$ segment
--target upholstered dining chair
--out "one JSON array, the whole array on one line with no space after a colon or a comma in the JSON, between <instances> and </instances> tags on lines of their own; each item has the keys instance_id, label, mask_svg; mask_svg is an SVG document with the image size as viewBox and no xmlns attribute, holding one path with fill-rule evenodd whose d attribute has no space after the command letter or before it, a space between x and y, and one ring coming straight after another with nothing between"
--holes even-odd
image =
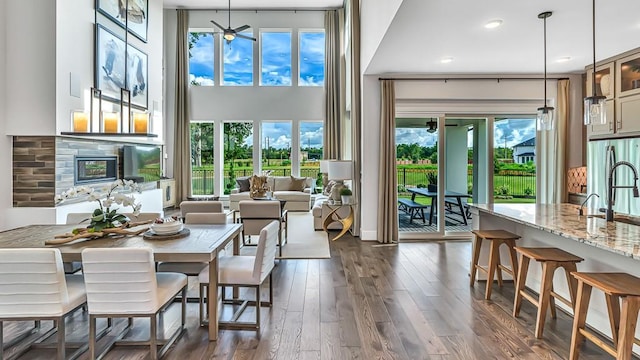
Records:
<instances>
[{"instance_id":1,"label":"upholstered dining chair","mask_svg":"<svg viewBox=\"0 0 640 360\"><path fill-rule=\"evenodd\" d=\"M187 262L159 262L157 268L157 272L173 272L182 273L191 276L197 276L207 265L207 263ZM187 213L185 220L185 224L227 224L227 215L224 213Z\"/></svg>"},{"instance_id":2,"label":"upholstered dining chair","mask_svg":"<svg viewBox=\"0 0 640 360\"><path fill-rule=\"evenodd\" d=\"M253 329L258 330L260 326L260 306L272 306L273 299L272 271L274 267L277 241L280 225L278 221L271 221L260 232L257 248L255 256L234 255L230 256L223 256L219 258L218 286L222 287L222 302L241 305L230 321L218 321L221 329ZM226 300L224 289L228 286L234 286L255 288L256 292L255 301L245 300ZM200 289L200 324L204 323L204 292L209 285L209 268L205 267L199 275ZM256 306L256 319L255 323L237 321L248 305ZM262 302L260 288L267 278L269 278L269 302Z\"/></svg>"},{"instance_id":3,"label":"upholstered dining chair","mask_svg":"<svg viewBox=\"0 0 640 360\"><path fill-rule=\"evenodd\" d=\"M223 205L221 201L192 201L189 200L180 202L180 209L182 218L184 219L188 213L193 213L191 212L200 213L223 213Z\"/></svg>"},{"instance_id":4,"label":"upholstered dining chair","mask_svg":"<svg viewBox=\"0 0 640 360\"><path fill-rule=\"evenodd\" d=\"M26 351L33 343L42 341L57 332L57 359L66 359L65 328L65 320L68 315L86 303L86 297L82 275L64 275L62 258L59 250L54 248L33 248L17 249L0 249L0 317L0 358L3 358L3 351L19 343L40 329L40 320L54 320L53 328L23 347L9 358L16 358ZM35 320L35 327L23 333L8 343L3 344L3 321L28 321ZM75 358L87 349L87 345L79 348L70 357Z\"/></svg>"},{"instance_id":5,"label":"upholstered dining chair","mask_svg":"<svg viewBox=\"0 0 640 360\"><path fill-rule=\"evenodd\" d=\"M162 217L162 214L157 212L143 212L136 215L132 213L124 213L122 214L126 216L133 222L140 222L147 221L151 220L152 221L158 218Z\"/></svg>"},{"instance_id":6,"label":"upholstered dining chair","mask_svg":"<svg viewBox=\"0 0 640 360\"><path fill-rule=\"evenodd\" d=\"M99 356L100 358L122 339L132 327L134 317L148 317L150 321L150 359L155 360L162 357L183 332L185 323L187 278L184 274L174 273L155 273L153 255L150 248L89 248L82 251L83 270L86 290L89 315L89 345L90 359L96 359L96 318L128 318L128 325L106 348ZM182 293L182 310L181 325L158 350L160 344L157 338L157 314L171 303L178 293Z\"/></svg>"},{"instance_id":7,"label":"upholstered dining chair","mask_svg":"<svg viewBox=\"0 0 640 360\"><path fill-rule=\"evenodd\" d=\"M243 228L243 243L246 245L255 245L250 243L250 236L255 235L259 235L263 227L264 227L272 221L277 221L279 225L278 236L279 256L282 256L282 245L286 243L287 233L287 226L288 214L287 210L282 211L280 200L243 200L239 202L240 218ZM285 234L283 243L282 231L284 227ZM249 236L249 243L245 242L247 236Z\"/></svg>"}]
</instances>

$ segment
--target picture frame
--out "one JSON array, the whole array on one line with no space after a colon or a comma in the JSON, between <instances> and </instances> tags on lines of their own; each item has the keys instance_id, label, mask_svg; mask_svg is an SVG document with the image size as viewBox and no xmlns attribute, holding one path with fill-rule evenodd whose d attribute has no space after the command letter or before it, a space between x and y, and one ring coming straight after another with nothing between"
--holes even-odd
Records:
<instances>
[{"instance_id":1,"label":"picture frame","mask_svg":"<svg viewBox=\"0 0 640 360\"><path fill-rule=\"evenodd\" d=\"M114 101L119 101L120 97L120 89L126 86L125 43L123 39L112 31L100 24L96 24L95 55L95 66L94 70L95 82L95 87L101 91L103 99Z\"/></svg>"},{"instance_id":2,"label":"picture frame","mask_svg":"<svg viewBox=\"0 0 640 360\"><path fill-rule=\"evenodd\" d=\"M127 51L127 88L131 93L131 105L143 109L148 109L148 55L131 44L128 44Z\"/></svg>"},{"instance_id":3,"label":"picture frame","mask_svg":"<svg viewBox=\"0 0 640 360\"><path fill-rule=\"evenodd\" d=\"M146 43L148 31L148 8L149 0L96 0L96 10L101 13L121 27L126 29L137 38Z\"/></svg>"}]
</instances>

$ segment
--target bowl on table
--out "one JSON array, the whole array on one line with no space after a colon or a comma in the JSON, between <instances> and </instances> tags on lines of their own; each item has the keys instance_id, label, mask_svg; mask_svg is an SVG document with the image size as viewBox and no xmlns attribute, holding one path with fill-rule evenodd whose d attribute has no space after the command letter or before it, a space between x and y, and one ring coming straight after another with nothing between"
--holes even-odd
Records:
<instances>
[{"instance_id":1,"label":"bowl on table","mask_svg":"<svg viewBox=\"0 0 640 360\"><path fill-rule=\"evenodd\" d=\"M150 226L150 230L154 233L158 235L169 235L174 234L179 232L183 229L184 225L181 221L170 218L166 219L158 219ZM162 220L162 222L158 221Z\"/></svg>"}]
</instances>

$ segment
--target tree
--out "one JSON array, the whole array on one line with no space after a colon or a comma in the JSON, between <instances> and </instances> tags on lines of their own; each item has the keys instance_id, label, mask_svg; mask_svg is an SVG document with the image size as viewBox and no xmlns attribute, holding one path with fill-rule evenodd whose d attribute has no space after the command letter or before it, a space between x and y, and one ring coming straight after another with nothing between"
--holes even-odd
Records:
<instances>
[{"instance_id":1,"label":"tree","mask_svg":"<svg viewBox=\"0 0 640 360\"><path fill-rule=\"evenodd\" d=\"M225 186L225 194L229 194L234 185L235 181L234 163L237 158L246 158L246 153L247 147L243 146L244 140L252 133L252 123L240 122L236 122L232 123L224 123L224 156L225 162L229 164L229 168L228 173L229 177L229 181Z\"/></svg>"},{"instance_id":2,"label":"tree","mask_svg":"<svg viewBox=\"0 0 640 360\"><path fill-rule=\"evenodd\" d=\"M190 130L191 138L191 157L192 165L199 167L203 165L213 164L213 132L214 130L213 123L190 123L191 132Z\"/></svg>"}]
</instances>

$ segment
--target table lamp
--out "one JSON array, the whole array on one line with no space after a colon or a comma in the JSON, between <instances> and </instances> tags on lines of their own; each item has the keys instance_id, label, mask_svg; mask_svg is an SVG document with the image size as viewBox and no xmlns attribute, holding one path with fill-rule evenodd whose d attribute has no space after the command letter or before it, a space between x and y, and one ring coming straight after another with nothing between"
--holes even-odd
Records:
<instances>
[{"instance_id":1,"label":"table lamp","mask_svg":"<svg viewBox=\"0 0 640 360\"><path fill-rule=\"evenodd\" d=\"M326 188L328 181L327 176L329 169L329 162L334 160L320 160L320 171L319 171L322 175L322 181L323 191L325 187Z\"/></svg>"},{"instance_id":2,"label":"table lamp","mask_svg":"<svg viewBox=\"0 0 640 360\"><path fill-rule=\"evenodd\" d=\"M328 179L336 181L336 183L332 188L330 197L335 201L341 201L340 190L345 187L343 180L350 180L352 177L352 161L344 160L336 160L334 161L329 161L328 166Z\"/></svg>"}]
</instances>

